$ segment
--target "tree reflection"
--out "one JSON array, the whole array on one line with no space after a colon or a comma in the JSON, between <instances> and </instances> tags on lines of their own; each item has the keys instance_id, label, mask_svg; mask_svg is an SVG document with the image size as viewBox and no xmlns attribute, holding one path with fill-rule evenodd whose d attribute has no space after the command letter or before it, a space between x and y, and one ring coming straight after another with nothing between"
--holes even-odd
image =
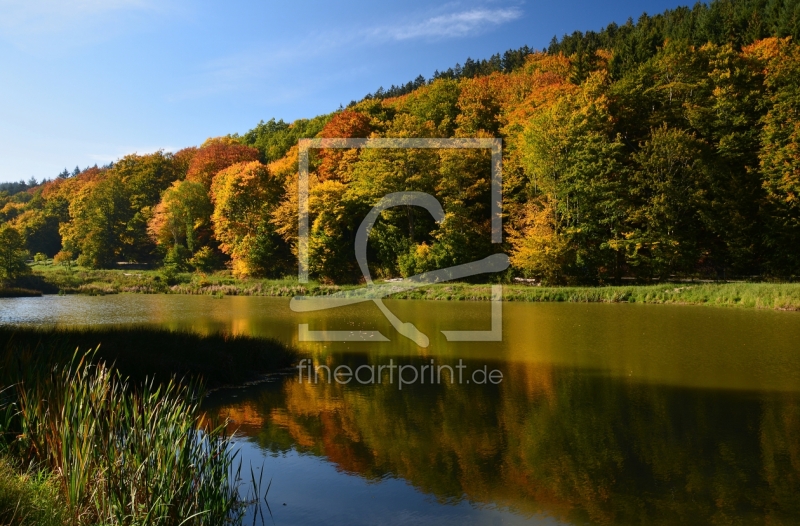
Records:
<instances>
[{"instance_id":1,"label":"tree reflection","mask_svg":"<svg viewBox=\"0 0 800 526\"><path fill-rule=\"evenodd\" d=\"M502 363L505 380L500 385L415 385L399 391L396 385L349 386L299 383L295 377L261 387L233 404L220 400L212 410L230 418L233 426L271 453L294 450L326 458L341 470L372 480L398 476L444 503L466 499L477 505L495 504L525 515L543 513L579 524L631 524L786 523L800 518L800 399L796 394L700 390L644 384L581 370L525 363Z\"/></svg>"}]
</instances>

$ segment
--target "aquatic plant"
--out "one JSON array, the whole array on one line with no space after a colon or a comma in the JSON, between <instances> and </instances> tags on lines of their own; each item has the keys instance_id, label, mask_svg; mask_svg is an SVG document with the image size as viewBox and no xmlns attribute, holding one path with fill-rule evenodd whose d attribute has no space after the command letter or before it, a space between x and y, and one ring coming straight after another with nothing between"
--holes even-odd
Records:
<instances>
[{"instance_id":1,"label":"aquatic plant","mask_svg":"<svg viewBox=\"0 0 800 526\"><path fill-rule=\"evenodd\" d=\"M40 367L16 384L12 413L6 412L3 424L7 452L22 463L52 474L64 502L70 524L149 525L218 525L239 518L245 505L238 492L240 479L237 457L223 423L211 423L199 409L201 390L195 385L170 382L160 385L150 380L134 388L116 371L86 352L47 372Z\"/></svg>"}]
</instances>

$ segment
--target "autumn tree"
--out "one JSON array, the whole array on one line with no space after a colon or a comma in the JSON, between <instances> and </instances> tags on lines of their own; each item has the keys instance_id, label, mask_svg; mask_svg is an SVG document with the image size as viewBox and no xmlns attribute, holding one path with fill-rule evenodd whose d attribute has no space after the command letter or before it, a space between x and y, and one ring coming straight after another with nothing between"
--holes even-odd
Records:
<instances>
[{"instance_id":1,"label":"autumn tree","mask_svg":"<svg viewBox=\"0 0 800 526\"><path fill-rule=\"evenodd\" d=\"M761 43L760 49L750 49L751 54L759 57L765 66L765 86L767 90L767 112L763 119L763 127L761 131L760 170L766 195L765 213L767 222L766 241L769 252L768 265L770 272L779 275L796 275L800 270L800 259L797 248L800 243L800 87L797 82L800 77L800 48L788 40L772 40Z\"/></svg>"},{"instance_id":2,"label":"autumn tree","mask_svg":"<svg viewBox=\"0 0 800 526\"><path fill-rule=\"evenodd\" d=\"M238 163L255 161L259 160L259 153L257 149L240 143L230 137L221 137L207 140L197 151L190 162L186 176L187 180L201 183L209 190L214 176L223 169Z\"/></svg>"},{"instance_id":3,"label":"autumn tree","mask_svg":"<svg viewBox=\"0 0 800 526\"><path fill-rule=\"evenodd\" d=\"M61 266L68 271L70 271L73 264L73 254L68 251L62 250L55 255L53 259L53 264Z\"/></svg>"},{"instance_id":4,"label":"autumn tree","mask_svg":"<svg viewBox=\"0 0 800 526\"><path fill-rule=\"evenodd\" d=\"M367 115L351 110L345 110L334 115L331 119L321 130L320 136L324 138L360 138L367 137L371 131L370 120ZM321 182L329 179L342 180L348 169L346 165L354 159L355 149L322 149L319 154L321 160L317 172Z\"/></svg>"},{"instance_id":5,"label":"autumn tree","mask_svg":"<svg viewBox=\"0 0 800 526\"><path fill-rule=\"evenodd\" d=\"M492 77L483 77L462 83L457 104L459 112L455 120L458 137L472 137L480 131L493 135L497 133L499 126L498 118L500 113L500 105L492 85Z\"/></svg>"},{"instance_id":6,"label":"autumn tree","mask_svg":"<svg viewBox=\"0 0 800 526\"><path fill-rule=\"evenodd\" d=\"M210 225L210 218L212 211L211 202L204 186L201 183L185 180L175 182L165 191L159 204L154 208L153 215L148 225L148 231L155 242L159 245L166 248L178 245L184 245L192 254L198 249L198 232L202 233L204 229Z\"/></svg>"},{"instance_id":7,"label":"autumn tree","mask_svg":"<svg viewBox=\"0 0 800 526\"><path fill-rule=\"evenodd\" d=\"M65 198L49 199L43 197L41 188L34 192L32 199L25 204L22 213L13 219L13 224L23 237L27 248L32 253L41 252L52 258L61 248L61 239L59 233L59 225L68 220L68 202Z\"/></svg>"},{"instance_id":8,"label":"autumn tree","mask_svg":"<svg viewBox=\"0 0 800 526\"><path fill-rule=\"evenodd\" d=\"M627 258L643 277L659 277L664 280L672 272L685 273L694 269L701 256L704 232L703 215L707 204L708 180L708 170L703 161L704 145L688 132L664 126L653 130L651 137L634 156L636 167L632 177L635 205L631 210L628 220L633 229L626 237Z\"/></svg>"},{"instance_id":9,"label":"autumn tree","mask_svg":"<svg viewBox=\"0 0 800 526\"><path fill-rule=\"evenodd\" d=\"M286 270L288 248L275 233L275 228L270 221L270 212L276 206L283 194L283 181L272 175L266 166L257 161L235 164L218 173L214 178L211 190L213 208L212 221L215 235L223 252L231 257L234 274L239 277L274 275Z\"/></svg>"},{"instance_id":10,"label":"autumn tree","mask_svg":"<svg viewBox=\"0 0 800 526\"><path fill-rule=\"evenodd\" d=\"M458 102L461 88L458 82L450 79L440 79L427 86L421 87L410 94L400 103L400 108L424 122L431 122L437 131L436 135L443 137L452 137L455 130L456 123L459 113Z\"/></svg>"},{"instance_id":11,"label":"autumn tree","mask_svg":"<svg viewBox=\"0 0 800 526\"><path fill-rule=\"evenodd\" d=\"M69 206L70 221L61 225L60 231L65 250L77 256L78 265L94 268L106 268L113 265L121 257L123 250L122 241L127 229L127 224L130 217L130 204L125 193L121 178L116 173L109 173L105 178L84 185L73 198Z\"/></svg>"},{"instance_id":12,"label":"autumn tree","mask_svg":"<svg viewBox=\"0 0 800 526\"><path fill-rule=\"evenodd\" d=\"M262 121L237 140L244 144L257 148L260 152L262 161L266 163L274 162L284 158L291 148L295 146L299 138L311 138L316 136L330 119L332 115L323 115L310 119L299 119L291 123L287 123L282 120L277 121L273 118L266 122Z\"/></svg>"},{"instance_id":13,"label":"autumn tree","mask_svg":"<svg viewBox=\"0 0 800 526\"><path fill-rule=\"evenodd\" d=\"M353 254L352 240L360 223L357 218L364 217L371 207L389 193L407 191L417 191L435 195L438 164L438 153L435 149L423 148L388 148L384 149L364 149L352 166L351 179L346 191L344 203L336 204L342 213L354 214L355 218L345 222L349 229L342 229L338 241L329 235L324 238L326 242L348 247L347 252ZM406 205L385 210L370 234L369 256L378 274L396 275L399 256L406 253L419 243L430 243L434 222L429 213L414 206ZM398 138L435 137L436 130L432 123L407 113L398 113L386 127L385 136ZM328 227L327 232L331 233L335 229Z\"/></svg>"},{"instance_id":14,"label":"autumn tree","mask_svg":"<svg viewBox=\"0 0 800 526\"><path fill-rule=\"evenodd\" d=\"M625 201L619 192L625 173L621 162L622 148L618 137L612 135L612 119L606 94L606 78L603 73L592 74L581 89L560 92L555 101L543 106L530 119L523 133L522 163L528 182L525 191L529 199L516 218L520 223L509 228L518 236L525 235L526 229L531 228L533 237L551 236L553 240L541 246L557 247L564 252L557 256L564 266L559 275L580 280L594 280L605 274L613 275L619 271L618 249L613 242L619 238ZM519 267L524 273L535 273L535 268ZM535 261L530 256L516 261Z\"/></svg>"},{"instance_id":15,"label":"autumn tree","mask_svg":"<svg viewBox=\"0 0 800 526\"><path fill-rule=\"evenodd\" d=\"M119 179L120 184L119 188L128 204L126 210L121 212L121 217L125 222L124 231L116 244L119 246L122 258L127 261L147 261L153 257L155 247L147 232L148 223L152 215L152 208L159 202L161 194L176 178L172 157L161 151L147 155L128 155L117 161L110 171L110 175Z\"/></svg>"},{"instance_id":16,"label":"autumn tree","mask_svg":"<svg viewBox=\"0 0 800 526\"><path fill-rule=\"evenodd\" d=\"M308 245L309 261L309 272L325 281L342 282L355 282L360 274L356 265L354 251L355 232L365 213L362 204L347 198L347 185L342 182L328 179L312 187L309 192L309 202L310 228Z\"/></svg>"},{"instance_id":17,"label":"autumn tree","mask_svg":"<svg viewBox=\"0 0 800 526\"><path fill-rule=\"evenodd\" d=\"M538 279L547 284L556 284L563 281L563 275L568 266L570 255L569 240L563 235L556 232L554 221L555 214L552 209L553 203L545 201L541 204L529 203L524 210L524 215L517 220L515 229L511 230L510 241L513 248L510 258L511 264L522 272L524 276Z\"/></svg>"},{"instance_id":18,"label":"autumn tree","mask_svg":"<svg viewBox=\"0 0 800 526\"><path fill-rule=\"evenodd\" d=\"M193 159L197 153L198 148L194 147L187 147L189 148L184 148L172 154L173 169L175 178L181 180L186 178Z\"/></svg>"},{"instance_id":19,"label":"autumn tree","mask_svg":"<svg viewBox=\"0 0 800 526\"><path fill-rule=\"evenodd\" d=\"M7 282L14 280L25 273L29 272L29 268L26 263L28 253L24 245L24 240L17 230L7 224L0 226L0 280Z\"/></svg>"}]
</instances>

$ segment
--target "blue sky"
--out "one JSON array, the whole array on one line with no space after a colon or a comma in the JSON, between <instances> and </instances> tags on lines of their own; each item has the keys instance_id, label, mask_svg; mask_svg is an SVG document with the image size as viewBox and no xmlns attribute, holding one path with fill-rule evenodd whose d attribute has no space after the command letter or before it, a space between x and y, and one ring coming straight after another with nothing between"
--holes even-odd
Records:
<instances>
[{"instance_id":1,"label":"blue sky","mask_svg":"<svg viewBox=\"0 0 800 526\"><path fill-rule=\"evenodd\" d=\"M462 63L466 57L485 58L494 53L523 46L544 48L553 36L576 30L598 29L613 21L623 24L626 19L688 3L674 0L564 0L558 1L476 0L445 2L308 2L144 0L0 0L0 181L53 177L65 167L104 164L130 152L145 153L197 145L209 137L244 131L272 117L289 121L328 112L382 86L386 87Z\"/></svg>"}]
</instances>

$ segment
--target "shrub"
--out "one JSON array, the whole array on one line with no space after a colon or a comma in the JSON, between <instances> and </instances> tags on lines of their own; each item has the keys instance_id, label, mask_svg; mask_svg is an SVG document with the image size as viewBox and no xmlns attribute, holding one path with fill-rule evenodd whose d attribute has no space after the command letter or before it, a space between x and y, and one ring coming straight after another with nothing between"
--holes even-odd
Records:
<instances>
[{"instance_id":1,"label":"shrub","mask_svg":"<svg viewBox=\"0 0 800 526\"><path fill-rule=\"evenodd\" d=\"M73 255L71 251L62 250L56 254L53 259L54 264L63 266L66 270L70 270L73 264Z\"/></svg>"},{"instance_id":2,"label":"shrub","mask_svg":"<svg viewBox=\"0 0 800 526\"><path fill-rule=\"evenodd\" d=\"M219 267L219 259L216 253L209 246L205 246L200 248L189 261L189 264L197 271L206 273L211 272Z\"/></svg>"}]
</instances>

